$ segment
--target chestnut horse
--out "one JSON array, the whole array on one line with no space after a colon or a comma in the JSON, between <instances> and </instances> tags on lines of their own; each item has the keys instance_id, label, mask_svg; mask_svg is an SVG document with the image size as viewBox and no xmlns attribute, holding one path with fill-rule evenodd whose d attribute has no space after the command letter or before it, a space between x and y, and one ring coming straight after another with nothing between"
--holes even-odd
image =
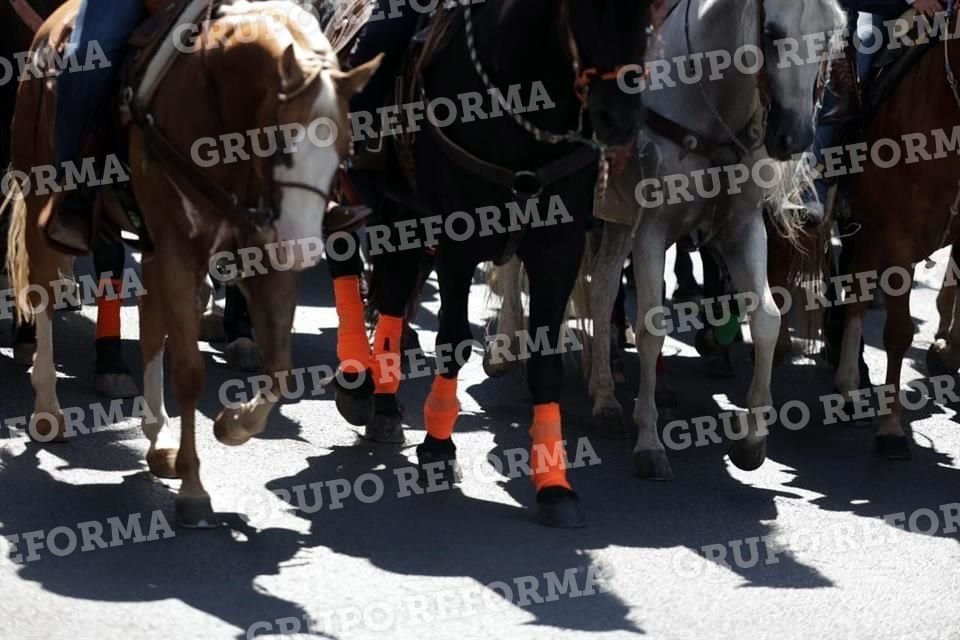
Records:
<instances>
[{"instance_id":1,"label":"chestnut horse","mask_svg":"<svg viewBox=\"0 0 960 640\"><path fill-rule=\"evenodd\" d=\"M146 106L157 135L137 124L129 128L130 173L135 196L152 240L153 251L142 258L143 283L148 293L140 298L141 335L146 413L142 428L150 443L145 460L154 476L183 479L175 504L178 524L200 528L216 524L210 498L201 481L195 441L196 410L204 379L204 362L197 345L199 329L198 293L213 253L278 243L290 270L270 270L240 283L254 303L251 309L264 366L278 392L281 374L291 369L291 330L297 298L297 272L313 264L299 240L320 238L330 185L349 142L339 135L335 144L287 146L268 158L249 153L246 160L199 169L187 180L185 168L161 165L154 152L157 136L188 159L193 141L237 132L270 131L283 124L307 126L322 118L347 132L347 101L369 78L379 61L344 73L315 19L291 1L262 4L239 3L219 10L209 26L210 38L200 38L195 51L178 55ZM37 220L47 200L28 188L15 198L10 244L9 270L21 304L19 314L36 322L38 346L31 378L37 395L30 430L46 438L64 436L66 427L56 393L51 311L31 312L38 290L49 294L65 257L47 246ZM43 80L28 79L21 84L13 122L12 167L28 173L33 166L53 165L54 88ZM237 446L263 430L277 396L267 391L240 406L223 410L215 421L215 434L222 443ZM168 336L174 393L182 413L180 448L160 435L168 420L163 403L163 359ZM34 49L62 41L62 28L75 16L80 2L70 0L47 20L35 38ZM233 207L211 196L210 182L232 195ZM248 211L269 213L255 221Z\"/></svg>"},{"instance_id":2,"label":"chestnut horse","mask_svg":"<svg viewBox=\"0 0 960 640\"><path fill-rule=\"evenodd\" d=\"M862 164L862 171L848 177L848 197L854 221L862 226L845 248L852 253L847 273L875 272L886 275L884 345L887 356L885 384L899 390L903 357L912 343L915 328L909 309L914 265L941 248L959 240L960 223L955 219L960 195L957 178L960 173L960 149L957 145L957 123L960 112L960 97L950 88L960 56L960 40L950 39L937 43L914 67L865 126L865 141L869 150L879 141L891 140L902 149L906 140L908 153L901 155L901 161L880 166L871 158ZM853 278L854 300L845 305L846 317L836 384L845 395L855 392L862 382L858 361L866 307L862 278ZM903 429L899 392L879 420L875 446L877 454L890 459L910 459L909 440ZM913 145L921 138L929 148L919 155L921 161L902 161L913 154ZM938 304L945 316L950 291ZM943 351L956 350L958 346L944 341ZM879 154L886 161L888 152Z\"/></svg>"}]
</instances>

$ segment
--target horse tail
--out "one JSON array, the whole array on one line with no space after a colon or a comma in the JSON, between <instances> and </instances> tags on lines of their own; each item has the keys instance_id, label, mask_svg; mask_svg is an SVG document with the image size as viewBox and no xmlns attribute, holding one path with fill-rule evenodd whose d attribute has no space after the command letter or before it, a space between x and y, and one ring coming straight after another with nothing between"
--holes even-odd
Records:
<instances>
[{"instance_id":1,"label":"horse tail","mask_svg":"<svg viewBox=\"0 0 960 640\"><path fill-rule=\"evenodd\" d=\"M26 297L21 294L29 286L29 262L26 247L26 237L27 211L25 195L16 181L11 181L10 190L0 208L0 212L10 210L10 221L7 239L7 247L6 268L10 285L15 295L17 310L17 320L21 323L32 322L32 315L28 305L23 304Z\"/></svg>"}]
</instances>

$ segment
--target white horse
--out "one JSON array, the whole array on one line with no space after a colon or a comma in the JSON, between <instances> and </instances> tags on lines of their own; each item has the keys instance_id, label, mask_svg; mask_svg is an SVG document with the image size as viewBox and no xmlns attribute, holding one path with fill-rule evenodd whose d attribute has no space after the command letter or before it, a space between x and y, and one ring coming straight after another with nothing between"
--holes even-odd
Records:
<instances>
[{"instance_id":1,"label":"white horse","mask_svg":"<svg viewBox=\"0 0 960 640\"><path fill-rule=\"evenodd\" d=\"M609 320L624 259L633 251L638 310L635 332L641 365L639 391L633 416L639 430L634 456L635 474L650 479L672 479L672 470L657 433L658 412L655 402L656 361L664 342L663 333L649 322L648 312L663 303L663 278L666 247L696 229L719 251L740 294L755 294L758 308L750 314L750 329L755 349L754 372L747 399L750 410L772 406L769 378L781 319L767 281L767 238L762 216L763 200L780 180L769 175L781 162L807 149L813 140L814 92L821 64L811 58L833 52L845 19L835 0L678 0L659 29L660 46L651 48L644 97L649 114L637 148L621 175L610 178L615 219L632 224L606 223L591 279L591 303L595 332L590 390L595 428L602 434L624 436L623 410L615 397L609 362ZM754 410L746 418L746 430L728 452L734 465L747 470L759 468L766 456L766 429ZM762 180L748 179L741 183L742 171L756 167ZM741 62L717 73L726 56ZM826 34L824 40L802 38L806 34ZM820 52L809 48L816 42L827 42Z\"/></svg>"}]
</instances>

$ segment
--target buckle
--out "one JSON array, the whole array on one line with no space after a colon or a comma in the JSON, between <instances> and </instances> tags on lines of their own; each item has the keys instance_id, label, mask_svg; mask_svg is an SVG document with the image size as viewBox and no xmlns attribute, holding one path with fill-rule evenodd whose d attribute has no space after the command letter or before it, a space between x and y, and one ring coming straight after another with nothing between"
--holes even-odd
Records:
<instances>
[{"instance_id":1,"label":"buckle","mask_svg":"<svg viewBox=\"0 0 960 640\"><path fill-rule=\"evenodd\" d=\"M514 195L526 199L530 199L539 196L543 190L543 186L535 173L530 171L517 171L514 175L514 181L511 188Z\"/></svg>"}]
</instances>

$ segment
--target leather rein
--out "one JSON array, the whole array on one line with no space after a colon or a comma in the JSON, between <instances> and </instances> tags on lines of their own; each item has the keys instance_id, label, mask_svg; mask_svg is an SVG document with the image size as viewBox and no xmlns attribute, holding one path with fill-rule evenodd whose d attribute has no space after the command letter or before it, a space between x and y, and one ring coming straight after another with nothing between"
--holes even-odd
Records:
<instances>
[{"instance_id":1,"label":"leather rein","mask_svg":"<svg viewBox=\"0 0 960 640\"><path fill-rule=\"evenodd\" d=\"M28 28L29 28L35 33L39 30L43 23L43 19L26 0L8 0L9 4Z\"/></svg>"}]
</instances>

